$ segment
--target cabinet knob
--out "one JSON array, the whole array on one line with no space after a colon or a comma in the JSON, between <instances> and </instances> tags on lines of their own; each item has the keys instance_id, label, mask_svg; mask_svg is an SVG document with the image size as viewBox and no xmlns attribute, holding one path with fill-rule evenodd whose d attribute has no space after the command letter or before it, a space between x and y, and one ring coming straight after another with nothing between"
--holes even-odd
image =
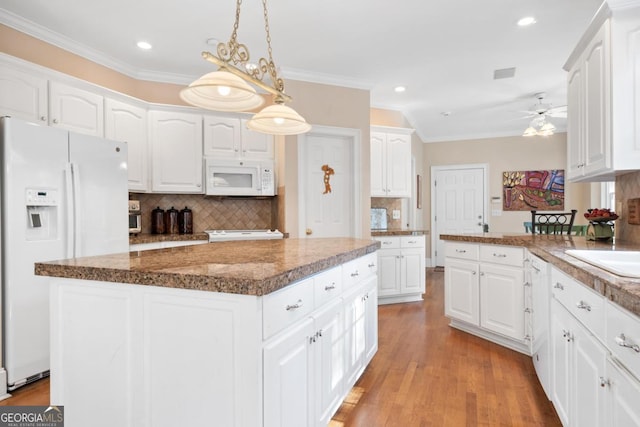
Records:
<instances>
[{"instance_id":1,"label":"cabinet knob","mask_svg":"<svg viewBox=\"0 0 640 427\"><path fill-rule=\"evenodd\" d=\"M46 121L46 116L41 116L40 119L42 121Z\"/></svg>"},{"instance_id":2,"label":"cabinet knob","mask_svg":"<svg viewBox=\"0 0 640 427\"><path fill-rule=\"evenodd\" d=\"M472 271L472 273L471 271L472 275L476 275L477 274L476 271Z\"/></svg>"},{"instance_id":3,"label":"cabinet knob","mask_svg":"<svg viewBox=\"0 0 640 427\"><path fill-rule=\"evenodd\" d=\"M603 378L605 377L600 377L600 386L603 387L609 386L611 385L610 380Z\"/></svg>"},{"instance_id":4,"label":"cabinet knob","mask_svg":"<svg viewBox=\"0 0 640 427\"><path fill-rule=\"evenodd\" d=\"M313 233L312 229L308 228L305 231L306 235L311 235Z\"/></svg>"},{"instance_id":5,"label":"cabinet knob","mask_svg":"<svg viewBox=\"0 0 640 427\"><path fill-rule=\"evenodd\" d=\"M53 119L53 123L56 124L58 123L58 119Z\"/></svg>"}]
</instances>

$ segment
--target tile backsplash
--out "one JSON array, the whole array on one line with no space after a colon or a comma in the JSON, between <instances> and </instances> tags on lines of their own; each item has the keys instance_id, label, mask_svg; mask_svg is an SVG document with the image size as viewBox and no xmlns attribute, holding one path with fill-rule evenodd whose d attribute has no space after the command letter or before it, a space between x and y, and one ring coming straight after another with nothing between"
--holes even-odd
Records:
<instances>
[{"instance_id":1,"label":"tile backsplash","mask_svg":"<svg viewBox=\"0 0 640 427\"><path fill-rule=\"evenodd\" d=\"M157 207L166 210L173 207L179 211L187 207L193 211L193 232L197 233L212 229L269 229L276 228L277 222L277 198L220 198L206 197L202 195L178 194L153 194L131 193L130 199L140 200L142 217L142 233L150 233L151 211Z\"/></svg>"},{"instance_id":2,"label":"tile backsplash","mask_svg":"<svg viewBox=\"0 0 640 427\"><path fill-rule=\"evenodd\" d=\"M401 210L402 206L402 199L395 198L371 197L371 208L385 208L387 211L387 229L398 229L402 228L402 220L398 219L394 220L392 217L392 210Z\"/></svg>"},{"instance_id":3,"label":"tile backsplash","mask_svg":"<svg viewBox=\"0 0 640 427\"><path fill-rule=\"evenodd\" d=\"M628 216L628 205L627 203L629 199L640 198L640 172L633 172L616 177L615 193L616 205L616 212L621 216L615 223L616 232L615 230L616 238L627 242L640 244L640 225L627 224Z\"/></svg>"}]
</instances>

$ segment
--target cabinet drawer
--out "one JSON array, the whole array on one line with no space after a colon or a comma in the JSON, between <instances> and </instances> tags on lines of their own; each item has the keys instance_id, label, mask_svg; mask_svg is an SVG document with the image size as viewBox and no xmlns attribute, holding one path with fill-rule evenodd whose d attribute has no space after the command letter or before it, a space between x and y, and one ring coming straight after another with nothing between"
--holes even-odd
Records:
<instances>
[{"instance_id":1,"label":"cabinet drawer","mask_svg":"<svg viewBox=\"0 0 640 427\"><path fill-rule=\"evenodd\" d=\"M272 293L268 294L263 297L263 339L267 339L279 331L301 319L309 315L314 309L314 299L313 278L309 278L292 285L291 285Z\"/></svg>"},{"instance_id":2,"label":"cabinet drawer","mask_svg":"<svg viewBox=\"0 0 640 427\"><path fill-rule=\"evenodd\" d=\"M400 238L398 237L377 237L374 239L380 242L381 242L381 248L379 249L393 249L400 248L401 242Z\"/></svg>"},{"instance_id":3,"label":"cabinet drawer","mask_svg":"<svg viewBox=\"0 0 640 427\"><path fill-rule=\"evenodd\" d=\"M342 291L342 271L341 267L336 267L320 273L313 278L314 298L314 304L318 308L332 299L341 295Z\"/></svg>"},{"instance_id":4,"label":"cabinet drawer","mask_svg":"<svg viewBox=\"0 0 640 427\"><path fill-rule=\"evenodd\" d=\"M524 261L524 248L520 247L516 247L493 245L484 245L480 247L480 260L486 262L504 265L508 265L518 267L523 267Z\"/></svg>"},{"instance_id":5,"label":"cabinet drawer","mask_svg":"<svg viewBox=\"0 0 640 427\"><path fill-rule=\"evenodd\" d=\"M599 340L604 341L605 332L604 297L564 273L554 268L552 275L552 291L557 300L567 308L570 313L586 326L588 330L594 334Z\"/></svg>"},{"instance_id":6,"label":"cabinet drawer","mask_svg":"<svg viewBox=\"0 0 640 427\"><path fill-rule=\"evenodd\" d=\"M418 236L403 236L400 238L401 242L401 248L425 248L425 235L420 235Z\"/></svg>"},{"instance_id":7,"label":"cabinet drawer","mask_svg":"<svg viewBox=\"0 0 640 427\"><path fill-rule=\"evenodd\" d=\"M640 378L640 318L609 301L606 301L605 306L606 326L606 330L605 334L606 338L605 344L615 357L617 359L622 362L625 366L636 378Z\"/></svg>"},{"instance_id":8,"label":"cabinet drawer","mask_svg":"<svg viewBox=\"0 0 640 427\"><path fill-rule=\"evenodd\" d=\"M445 257L473 260L479 260L479 245L475 244L464 243L450 242L446 242L445 249Z\"/></svg>"},{"instance_id":9,"label":"cabinet drawer","mask_svg":"<svg viewBox=\"0 0 640 427\"><path fill-rule=\"evenodd\" d=\"M374 252L343 264L342 269L342 275L343 289L347 289L357 284L361 281L377 273L377 254Z\"/></svg>"}]
</instances>

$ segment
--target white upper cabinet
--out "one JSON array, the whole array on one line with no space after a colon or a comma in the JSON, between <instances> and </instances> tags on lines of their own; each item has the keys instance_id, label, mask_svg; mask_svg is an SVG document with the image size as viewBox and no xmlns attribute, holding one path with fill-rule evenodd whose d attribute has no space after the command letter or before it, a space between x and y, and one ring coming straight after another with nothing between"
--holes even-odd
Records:
<instances>
[{"instance_id":1,"label":"white upper cabinet","mask_svg":"<svg viewBox=\"0 0 640 427\"><path fill-rule=\"evenodd\" d=\"M273 136L252 131L247 128L245 119L231 117L206 115L204 118L204 155L219 158L231 158L274 159L274 143Z\"/></svg>"},{"instance_id":2,"label":"white upper cabinet","mask_svg":"<svg viewBox=\"0 0 640 427\"><path fill-rule=\"evenodd\" d=\"M48 120L47 106L48 104L47 81L46 79L15 69L4 66L0 68L0 116L10 116L30 121L46 124Z\"/></svg>"},{"instance_id":3,"label":"white upper cabinet","mask_svg":"<svg viewBox=\"0 0 640 427\"><path fill-rule=\"evenodd\" d=\"M411 197L411 134L414 130L399 128L372 127L370 136L371 158L371 197Z\"/></svg>"},{"instance_id":4,"label":"white upper cabinet","mask_svg":"<svg viewBox=\"0 0 640 427\"><path fill-rule=\"evenodd\" d=\"M640 74L635 71L636 64L640 57L640 6L634 6L612 6L610 2L603 6L565 65L568 72L567 177L573 181L596 181L613 180L616 174L640 169L640 130L637 125L640 121L640 106L636 100L640 98Z\"/></svg>"},{"instance_id":5,"label":"white upper cabinet","mask_svg":"<svg viewBox=\"0 0 640 427\"><path fill-rule=\"evenodd\" d=\"M149 116L149 129L152 163L152 191L168 193L203 193L202 158L202 116L196 114L167 111L150 111Z\"/></svg>"},{"instance_id":6,"label":"white upper cabinet","mask_svg":"<svg viewBox=\"0 0 640 427\"><path fill-rule=\"evenodd\" d=\"M71 131L100 137L104 136L104 97L98 94L62 83L54 81L49 81L49 123L51 126L63 128Z\"/></svg>"},{"instance_id":7,"label":"white upper cabinet","mask_svg":"<svg viewBox=\"0 0 640 427\"><path fill-rule=\"evenodd\" d=\"M148 180L148 161L147 114L145 107L108 98L105 101L105 137L109 139L126 141L128 148L128 174L129 190L134 191L145 192L149 190Z\"/></svg>"}]
</instances>

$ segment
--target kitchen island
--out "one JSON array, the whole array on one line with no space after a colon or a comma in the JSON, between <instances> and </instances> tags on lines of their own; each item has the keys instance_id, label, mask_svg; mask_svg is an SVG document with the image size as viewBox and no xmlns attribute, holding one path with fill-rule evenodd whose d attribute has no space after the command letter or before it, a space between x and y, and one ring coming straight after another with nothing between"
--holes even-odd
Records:
<instances>
[{"instance_id":1,"label":"kitchen island","mask_svg":"<svg viewBox=\"0 0 640 427\"><path fill-rule=\"evenodd\" d=\"M36 274L51 277L51 404L65 405L66 426L170 426L183 425L216 426L326 425L377 349L377 241L338 238L334 239L292 239L217 243L74 259L36 264Z\"/></svg>"}]
</instances>

